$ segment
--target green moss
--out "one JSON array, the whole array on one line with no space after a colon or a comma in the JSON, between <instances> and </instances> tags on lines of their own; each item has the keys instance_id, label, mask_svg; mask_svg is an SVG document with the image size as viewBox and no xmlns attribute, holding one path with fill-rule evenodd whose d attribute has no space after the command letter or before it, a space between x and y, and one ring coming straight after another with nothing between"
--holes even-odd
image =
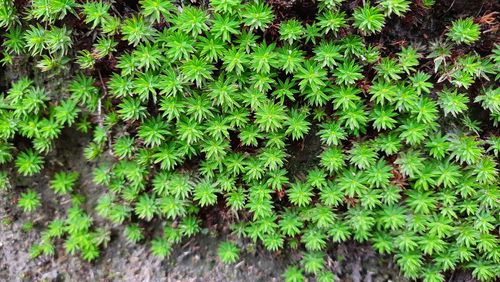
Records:
<instances>
[{"instance_id":1,"label":"green moss","mask_svg":"<svg viewBox=\"0 0 500 282\"><path fill-rule=\"evenodd\" d=\"M168 257L176 245L204 230L213 232L199 214L215 212L237 215L233 233L271 251L306 249L299 264L288 268L283 277L288 282L314 277L321 281L331 281L334 275L325 269L325 253L332 244L351 240L371 243L379 254L392 254L405 277L427 281L442 281L451 269L468 268L477 280L496 280L499 275L498 200L500 196L498 170L499 140L494 134L500 121L500 93L495 83L498 76L498 45L491 54L459 53L454 43L470 45L480 39L479 25L468 19L453 21L446 36L452 41L420 42L399 48L369 44L366 35L377 37L391 17L402 16L412 7L407 0L382 0L358 5L351 11L343 11L343 0L322 0L315 20L305 23L296 18L282 21L264 1L212 0L209 9L187 5L179 9L169 0L143 0L138 11L122 18L109 2L36 1L19 11L8 0L0 7L3 65L11 66L17 58L28 58L49 77L71 69L62 89L54 90L29 75L16 79L0 97L0 164L13 163L18 174L27 178L40 173L64 127L76 126L93 137L83 154L91 163L108 151L115 159L94 169L94 182L104 190L94 208L101 218L125 227L124 235L129 242L150 244L153 255ZM53 255L57 247L88 260L95 260L110 239L110 231L94 225L92 216L81 208L85 200L75 196L65 218L52 220L31 255ZM67 171L56 173L49 185L58 194L78 192L78 173ZM26 212L35 212L45 199L30 189L22 192L17 205ZM223 242L218 251L221 261L234 264L241 254L235 243ZM153 240L141 226L146 222L162 223ZM70 14L82 16L82 27L64 23ZM0 190L8 187L10 171L0 173ZM306 167L290 162L310 158ZM301 149L307 146L316 141L318 151ZM475 115L473 111L482 111L481 124ZM312 151L316 155L291 158ZM18 145L20 138L29 142Z\"/></svg>"}]
</instances>

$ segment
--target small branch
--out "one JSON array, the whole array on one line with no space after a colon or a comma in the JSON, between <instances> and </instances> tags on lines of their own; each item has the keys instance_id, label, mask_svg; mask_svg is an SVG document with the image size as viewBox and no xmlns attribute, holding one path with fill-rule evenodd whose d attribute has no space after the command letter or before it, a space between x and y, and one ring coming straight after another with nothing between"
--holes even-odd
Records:
<instances>
[{"instance_id":1,"label":"small branch","mask_svg":"<svg viewBox=\"0 0 500 282\"><path fill-rule=\"evenodd\" d=\"M450 6L446 11L447 12L449 12L451 10L455 3L455 0L453 0L453 1Z\"/></svg>"},{"instance_id":2,"label":"small branch","mask_svg":"<svg viewBox=\"0 0 500 282\"><path fill-rule=\"evenodd\" d=\"M107 96L108 92L107 94L107 89L102 78L102 76L100 70L98 70L98 73L101 84L104 92L104 96Z\"/></svg>"}]
</instances>

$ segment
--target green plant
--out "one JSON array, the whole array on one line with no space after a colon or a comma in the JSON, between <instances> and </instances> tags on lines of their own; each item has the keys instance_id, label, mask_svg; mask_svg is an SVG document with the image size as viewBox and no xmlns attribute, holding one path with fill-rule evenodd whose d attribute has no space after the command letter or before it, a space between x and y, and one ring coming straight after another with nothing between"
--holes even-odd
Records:
<instances>
[{"instance_id":1,"label":"green plant","mask_svg":"<svg viewBox=\"0 0 500 282\"><path fill-rule=\"evenodd\" d=\"M141 0L140 3L141 7L141 11L145 17L151 18L155 22L160 22L162 18L169 21L172 16L175 7L171 1L165 0Z\"/></svg>"},{"instance_id":2,"label":"green plant","mask_svg":"<svg viewBox=\"0 0 500 282\"><path fill-rule=\"evenodd\" d=\"M134 46L138 45L141 42L147 42L151 41L156 32L142 17L135 16L126 20L125 20L121 28L121 30L124 39Z\"/></svg>"},{"instance_id":3,"label":"green plant","mask_svg":"<svg viewBox=\"0 0 500 282\"><path fill-rule=\"evenodd\" d=\"M464 43L468 45L472 44L479 39L480 35L480 27L478 24L474 23L472 18L467 18L463 19L459 19L453 22L451 27L447 35L451 40L457 43Z\"/></svg>"},{"instance_id":4,"label":"green plant","mask_svg":"<svg viewBox=\"0 0 500 282\"><path fill-rule=\"evenodd\" d=\"M248 26L252 32L253 29L258 29L265 30L269 24L273 21L274 17L272 10L268 5L263 3L257 0L256 2L248 4L243 7L242 15L244 25Z\"/></svg>"},{"instance_id":5,"label":"green plant","mask_svg":"<svg viewBox=\"0 0 500 282\"><path fill-rule=\"evenodd\" d=\"M8 31L5 35L5 40L2 44L2 45L6 50L8 52L13 54L20 55L24 50L25 43L24 41L22 29L19 27L15 27L17 28L12 28L8 30Z\"/></svg>"},{"instance_id":6,"label":"green plant","mask_svg":"<svg viewBox=\"0 0 500 282\"><path fill-rule=\"evenodd\" d=\"M143 240L144 236L142 232L143 232L142 228L137 225L138 224L133 224L127 226L124 231L124 234L127 240L132 243L136 243L142 240Z\"/></svg>"},{"instance_id":7,"label":"green plant","mask_svg":"<svg viewBox=\"0 0 500 282\"><path fill-rule=\"evenodd\" d=\"M32 150L26 150L28 151L21 152L17 157L15 163L19 173L24 176L31 176L41 171L43 164L43 158Z\"/></svg>"},{"instance_id":8,"label":"green plant","mask_svg":"<svg viewBox=\"0 0 500 282\"><path fill-rule=\"evenodd\" d=\"M16 22L17 18L17 12L13 2L8 0L4 0L3 2L2 0L2 5L0 7L0 27L5 28L9 28L12 24Z\"/></svg>"},{"instance_id":9,"label":"green plant","mask_svg":"<svg viewBox=\"0 0 500 282\"><path fill-rule=\"evenodd\" d=\"M304 34L304 29L299 21L295 20L287 20L289 21L282 22L280 26L280 30L279 31L281 40L288 42L289 44L293 44L294 41L297 41L301 39Z\"/></svg>"},{"instance_id":10,"label":"green plant","mask_svg":"<svg viewBox=\"0 0 500 282\"><path fill-rule=\"evenodd\" d=\"M393 59L389 58L382 58L378 64L374 67L377 72L377 76L381 77L387 81L395 80L399 80L401 77L400 75L403 71L399 66L397 61Z\"/></svg>"},{"instance_id":11,"label":"green plant","mask_svg":"<svg viewBox=\"0 0 500 282\"><path fill-rule=\"evenodd\" d=\"M440 93L439 98L439 103L441 107L445 114L445 116L450 114L455 117L459 114L467 110L468 108L467 104L469 103L469 98L464 94L458 94L457 90L453 91L449 90L445 90Z\"/></svg>"},{"instance_id":12,"label":"green plant","mask_svg":"<svg viewBox=\"0 0 500 282\"><path fill-rule=\"evenodd\" d=\"M423 0L422 3L425 8L430 8L434 5L436 0Z\"/></svg>"},{"instance_id":13,"label":"green plant","mask_svg":"<svg viewBox=\"0 0 500 282\"><path fill-rule=\"evenodd\" d=\"M10 188L11 186L9 178L8 172L4 171L0 171L0 190L6 190Z\"/></svg>"},{"instance_id":14,"label":"green plant","mask_svg":"<svg viewBox=\"0 0 500 282\"><path fill-rule=\"evenodd\" d=\"M302 259L302 263L304 267L304 270L308 273L312 273L316 274L323 270L324 266L324 258L322 253L316 252L308 252L310 253L305 253Z\"/></svg>"},{"instance_id":15,"label":"green plant","mask_svg":"<svg viewBox=\"0 0 500 282\"><path fill-rule=\"evenodd\" d=\"M398 55L399 59L399 63L400 63L404 71L408 74L415 71L415 66L416 68L419 64L419 60L422 56L417 48L410 46L406 47L402 47L401 51Z\"/></svg>"},{"instance_id":16,"label":"green plant","mask_svg":"<svg viewBox=\"0 0 500 282\"><path fill-rule=\"evenodd\" d=\"M105 57L109 55L113 52L116 51L116 47L119 43L113 40L114 39L106 38L101 38L96 42L98 43L94 44L95 55L94 55L96 59L100 59ZM144 59L147 59L150 57L148 56L144 56L139 59L143 59L145 57L147 57Z\"/></svg>"},{"instance_id":17,"label":"green plant","mask_svg":"<svg viewBox=\"0 0 500 282\"><path fill-rule=\"evenodd\" d=\"M429 74L418 71L410 78L412 86L416 89L416 90L420 95L423 91L425 93L429 93L431 88L433 87L432 83L428 82L429 78L430 80L430 76Z\"/></svg>"},{"instance_id":18,"label":"green plant","mask_svg":"<svg viewBox=\"0 0 500 282\"><path fill-rule=\"evenodd\" d=\"M134 152L134 144L135 140L133 138L126 136L122 136L117 139L113 145L114 154L120 159L127 158L131 157Z\"/></svg>"},{"instance_id":19,"label":"green plant","mask_svg":"<svg viewBox=\"0 0 500 282\"><path fill-rule=\"evenodd\" d=\"M408 11L410 7L411 1L405 0L379 0L379 4L383 9L384 10L386 15L390 15L393 13L397 15L397 16L401 16Z\"/></svg>"},{"instance_id":20,"label":"green plant","mask_svg":"<svg viewBox=\"0 0 500 282\"><path fill-rule=\"evenodd\" d=\"M110 17L109 12L111 5L107 3L103 2L93 2L89 1L82 5L83 11L85 18L84 23L91 24L91 28L95 28L103 25L107 18Z\"/></svg>"},{"instance_id":21,"label":"green plant","mask_svg":"<svg viewBox=\"0 0 500 282\"><path fill-rule=\"evenodd\" d=\"M220 243L218 249L218 255L220 259L223 263L230 264L236 262L239 258L239 250L237 246L233 243L229 241L225 241L225 242Z\"/></svg>"},{"instance_id":22,"label":"green plant","mask_svg":"<svg viewBox=\"0 0 500 282\"><path fill-rule=\"evenodd\" d=\"M45 34L47 31L39 25L35 26L31 25L29 30L25 31L24 35L24 39L26 43L25 47L26 47L29 52L33 55L40 55L45 48L46 43L45 42L44 38Z\"/></svg>"},{"instance_id":23,"label":"green plant","mask_svg":"<svg viewBox=\"0 0 500 282\"><path fill-rule=\"evenodd\" d=\"M324 11L324 12L320 14L317 18L318 22L317 23L318 27L322 29L322 34L326 34L330 33L337 34L339 30L347 25L345 17L346 17L345 13L343 12L331 11Z\"/></svg>"},{"instance_id":24,"label":"green plant","mask_svg":"<svg viewBox=\"0 0 500 282\"><path fill-rule=\"evenodd\" d=\"M450 136L450 145L449 149L451 156L461 163L466 163L469 165L476 163L481 157L483 153L483 148L479 145L481 145L481 141L477 140L474 136Z\"/></svg>"},{"instance_id":25,"label":"green plant","mask_svg":"<svg viewBox=\"0 0 500 282\"><path fill-rule=\"evenodd\" d=\"M212 8L218 13L222 13L233 14L236 10L241 4L241 0L212 0L211 3Z\"/></svg>"},{"instance_id":26,"label":"green plant","mask_svg":"<svg viewBox=\"0 0 500 282\"><path fill-rule=\"evenodd\" d=\"M333 10L337 9L341 5L344 0L319 0L319 6L321 10L325 10L323 9L329 10Z\"/></svg>"},{"instance_id":27,"label":"green plant","mask_svg":"<svg viewBox=\"0 0 500 282\"><path fill-rule=\"evenodd\" d=\"M377 156L376 152L369 144L363 143L355 143L349 152L349 157L350 163L356 166L360 169L365 169L369 167L374 164L374 162Z\"/></svg>"},{"instance_id":28,"label":"green plant","mask_svg":"<svg viewBox=\"0 0 500 282\"><path fill-rule=\"evenodd\" d=\"M292 184L287 193L290 201L293 204L300 207L308 205L310 203L312 195L313 195L312 191L312 187L305 183L297 182Z\"/></svg>"},{"instance_id":29,"label":"green plant","mask_svg":"<svg viewBox=\"0 0 500 282\"><path fill-rule=\"evenodd\" d=\"M46 22L50 22L51 23L58 19L62 19L66 16L68 12L74 13L73 8L76 6L75 1L71 0L58 1L52 0L34 0L32 4L31 8L29 12L29 16L36 19Z\"/></svg>"},{"instance_id":30,"label":"green plant","mask_svg":"<svg viewBox=\"0 0 500 282\"><path fill-rule=\"evenodd\" d=\"M369 4L364 5L355 9L353 14L354 20L354 27L358 28L362 33L366 34L370 34L380 32L385 24L385 19L383 14L381 10L377 7L373 7Z\"/></svg>"},{"instance_id":31,"label":"green plant","mask_svg":"<svg viewBox=\"0 0 500 282\"><path fill-rule=\"evenodd\" d=\"M75 172L68 172L70 173L63 172L59 172L55 174L53 179L50 183L50 187L54 190L55 193L60 194L67 194L67 193L72 191L74 186L77 181L79 177L79 173Z\"/></svg>"},{"instance_id":32,"label":"green plant","mask_svg":"<svg viewBox=\"0 0 500 282\"><path fill-rule=\"evenodd\" d=\"M237 35L240 33L239 28L239 21L231 19L231 16L227 15L215 15L215 16L212 22L211 32L213 33L215 38L221 38L223 42L231 41L231 35Z\"/></svg>"},{"instance_id":33,"label":"green plant","mask_svg":"<svg viewBox=\"0 0 500 282\"><path fill-rule=\"evenodd\" d=\"M17 206L27 213L30 213L34 211L39 207L41 206L41 198L39 194L33 190L29 190L26 192L21 193L20 197L18 201Z\"/></svg>"},{"instance_id":34,"label":"green plant","mask_svg":"<svg viewBox=\"0 0 500 282\"><path fill-rule=\"evenodd\" d=\"M218 191L214 184L212 183L208 180L204 180L196 185L194 189L194 195L193 199L198 201L201 207L215 204L217 200L217 196L216 194Z\"/></svg>"},{"instance_id":35,"label":"green plant","mask_svg":"<svg viewBox=\"0 0 500 282\"><path fill-rule=\"evenodd\" d=\"M46 48L50 54L54 54L62 56L67 53L69 49L72 45L72 41L70 35L70 31L65 28L67 27L60 28L54 27L51 29L46 31L44 35L44 43Z\"/></svg>"},{"instance_id":36,"label":"green plant","mask_svg":"<svg viewBox=\"0 0 500 282\"><path fill-rule=\"evenodd\" d=\"M339 84L346 84L348 85L353 84L357 81L360 80L363 76L361 73L361 67L356 61L352 60L346 60L341 64L339 65L333 73L337 80Z\"/></svg>"},{"instance_id":37,"label":"green plant","mask_svg":"<svg viewBox=\"0 0 500 282\"><path fill-rule=\"evenodd\" d=\"M305 278L302 272L299 268L291 266L292 267L288 267L283 275L286 282L300 282L304 281Z\"/></svg>"},{"instance_id":38,"label":"green plant","mask_svg":"<svg viewBox=\"0 0 500 282\"><path fill-rule=\"evenodd\" d=\"M31 231L32 231L32 230L34 226L33 227L33 222L31 221L26 221L28 222L24 222L21 228L23 232L27 233Z\"/></svg>"},{"instance_id":39,"label":"green plant","mask_svg":"<svg viewBox=\"0 0 500 282\"><path fill-rule=\"evenodd\" d=\"M157 212L158 209L156 203L156 199L153 197L148 196L150 195L144 194L146 195L141 195L138 199L137 203L134 210L138 217L147 221L150 221Z\"/></svg>"}]
</instances>

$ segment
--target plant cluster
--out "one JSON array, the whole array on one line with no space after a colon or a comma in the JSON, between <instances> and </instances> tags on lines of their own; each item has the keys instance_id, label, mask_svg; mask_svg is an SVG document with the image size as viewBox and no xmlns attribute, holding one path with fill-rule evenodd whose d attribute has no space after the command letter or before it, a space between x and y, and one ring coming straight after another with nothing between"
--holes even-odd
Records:
<instances>
[{"instance_id":1,"label":"plant cluster","mask_svg":"<svg viewBox=\"0 0 500 282\"><path fill-rule=\"evenodd\" d=\"M16 174L28 178L42 171L49 152L65 127L74 127L92 136L83 154L89 162L101 159L93 172L93 182L106 188L94 208L99 216L124 229L124 237L133 244L146 240L144 224L160 223L161 233L149 242L152 254L167 258L175 245L197 234L205 224L198 215L216 205L232 216L233 239L261 244L266 250L299 249L302 259L283 274L285 281L302 281L309 276L321 281L332 281L335 275L327 269L325 252L333 245L350 240L370 243L380 254L392 254L404 277L431 282L444 281L450 270L469 268L476 279L493 281L500 276L499 203L500 196L498 170L500 139L496 134L500 120L499 58L500 44L486 57L472 51L458 56L453 53L454 44L473 44L480 35L479 25L466 18L453 22L446 39L424 46L410 44L392 52L367 43L365 36L379 33L391 16L401 16L410 9L410 0L365 1L351 10L342 9L344 0L321 0L315 22L306 24L297 19L282 20L273 41L265 31L277 23L272 7L262 1L212 0L208 7L178 6L168 0L141 0L139 12L120 16L109 1L38 0L18 12L12 1L4 0L0 8L0 26L3 30L1 63L10 68L20 57L30 57L41 71L52 77L77 65L77 73L65 82L64 91L46 90L36 78L27 76L16 79L0 97L0 164L14 163ZM60 243L69 254L79 253L85 260L93 260L110 239L110 230L95 226L78 195L79 173L63 170L53 175L49 185L55 194L72 195L73 203L65 219L54 219L43 234L41 242L33 248L33 255L52 255ZM304 175L290 173L289 164L293 144L305 143L306 136L320 140L321 150L312 167L303 167ZM218 255L225 264L238 261L240 252L236 243L227 240L219 246ZM21 194L17 206L30 213L41 204L41 197L32 189ZM85 49L74 50L76 38L91 31L94 42ZM68 17L79 17L87 27L75 31L61 22ZM482 125L469 112L472 107L485 113ZM30 141L31 146L18 148L13 141L18 136ZM109 63L112 73L103 78L98 66ZM7 172L0 173L0 189L8 188ZM479 85L477 95L471 93L472 84Z\"/></svg>"}]
</instances>

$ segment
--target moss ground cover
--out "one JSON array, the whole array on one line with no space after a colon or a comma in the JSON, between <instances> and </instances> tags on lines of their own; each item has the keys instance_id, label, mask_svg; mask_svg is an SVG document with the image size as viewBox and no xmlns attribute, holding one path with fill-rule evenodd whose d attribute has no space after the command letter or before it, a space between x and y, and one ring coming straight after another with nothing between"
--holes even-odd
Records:
<instances>
[{"instance_id":1,"label":"moss ground cover","mask_svg":"<svg viewBox=\"0 0 500 282\"><path fill-rule=\"evenodd\" d=\"M456 269L468 269L477 280L492 281L500 276L499 216L500 92L499 87L500 45L486 42L494 31L495 19L464 17L447 22L441 36L430 42L375 43L374 36L383 36L389 21L412 11L424 12L433 8L433 1L382 0L351 4L342 0L318 0L308 18L286 18L266 1L215 0L204 3L176 3L165 0L143 0L132 8L108 1L37 0L22 4L17 1L0 1L1 63L7 68L26 61L34 70L9 80L0 95L0 163L6 167L0 174L0 188L19 193L17 207L27 213L36 213L44 198L30 187L20 191L9 186L9 177L31 177L41 172L64 128L73 127L93 138L83 152L87 161L96 163L92 181L104 191L91 211L84 208L84 200L78 193L82 182L77 172L62 170L51 176L50 189L62 197L70 197L73 206L63 216L48 223L39 243L32 247L32 256L52 256L60 249L89 261L97 259L111 238L111 231L94 223L95 215L125 229L125 237L133 244L147 244L154 255L167 258L174 248L207 226L206 214L218 207L232 220L225 222L237 237L262 245L271 254L280 250L295 250L302 257L281 276L285 281L301 281L308 277L331 282L335 275L326 267L326 254L331 246L350 240L370 243L380 254L391 254L404 276L429 282L443 281ZM300 173L290 167L290 160L309 135L320 140L320 150ZM223 263L236 263L242 251L234 241L221 242L218 252ZM143 227L160 222L162 231L152 237ZM47 80L64 77L58 89L48 88Z\"/></svg>"}]
</instances>

